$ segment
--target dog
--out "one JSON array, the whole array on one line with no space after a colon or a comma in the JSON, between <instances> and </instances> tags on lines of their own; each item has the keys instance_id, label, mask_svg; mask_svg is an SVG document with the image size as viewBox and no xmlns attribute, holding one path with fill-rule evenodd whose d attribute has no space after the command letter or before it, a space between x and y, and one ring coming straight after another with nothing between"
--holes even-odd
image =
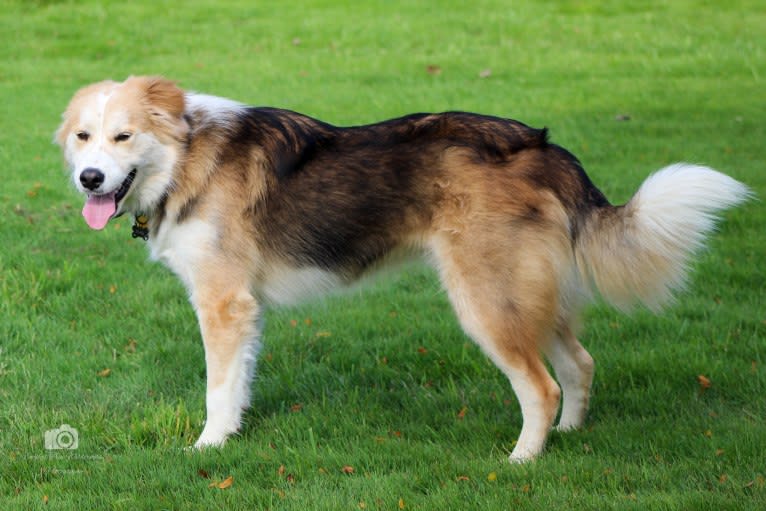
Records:
<instances>
[{"instance_id":1,"label":"dog","mask_svg":"<svg viewBox=\"0 0 766 511\"><path fill-rule=\"evenodd\" d=\"M586 417L595 362L576 338L580 311L597 296L623 310L640 304L657 311L684 286L689 262L717 223L719 212L747 200L751 193L745 185L710 168L687 164L673 164L649 176L626 205L613 206L590 180L576 156L549 141L547 129L535 129L514 120L462 112L411 115L364 126L338 127L292 111L248 106L233 100L185 91L168 79L144 76L92 84L76 92L65 111L54 139L61 147L76 188L87 197L82 213L89 227L102 230L111 219L127 213L136 217L133 235L146 238L152 259L164 262L184 283L199 321L206 359L206 422L195 447L220 446L240 428L241 416L250 403L250 387L260 343L259 320L268 306L290 303L351 284L387 265L421 255L435 268L462 327L508 378L520 404L523 425L509 460L520 463L540 455L561 406L559 430L579 428ZM549 360L559 383L548 373L543 356Z\"/></svg>"}]
</instances>

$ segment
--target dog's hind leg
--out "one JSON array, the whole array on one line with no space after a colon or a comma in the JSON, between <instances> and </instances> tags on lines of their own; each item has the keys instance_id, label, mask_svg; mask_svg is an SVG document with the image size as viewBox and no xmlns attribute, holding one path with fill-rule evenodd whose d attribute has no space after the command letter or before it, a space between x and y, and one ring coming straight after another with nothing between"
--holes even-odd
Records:
<instances>
[{"instance_id":1,"label":"dog's hind leg","mask_svg":"<svg viewBox=\"0 0 766 511\"><path fill-rule=\"evenodd\" d=\"M523 462L540 454L558 410L560 389L548 372L541 358L540 350L552 332L556 308L557 294L555 272L545 260L544 251L507 251L507 244L497 239L481 239L481 235L473 231L470 241L447 235L435 247L434 252L441 277L460 322L464 329L491 358L501 371L508 377L520 404L523 420L521 432L510 456L511 462Z\"/></svg>"},{"instance_id":2,"label":"dog's hind leg","mask_svg":"<svg viewBox=\"0 0 766 511\"><path fill-rule=\"evenodd\" d=\"M561 414L557 428L562 431L574 429L582 426L587 412L594 369L594 360L578 341L568 325L559 325L555 334L545 351L548 359L553 367L563 392L563 401Z\"/></svg>"},{"instance_id":3,"label":"dog's hind leg","mask_svg":"<svg viewBox=\"0 0 766 511\"><path fill-rule=\"evenodd\" d=\"M248 290L241 288L242 284L227 286L220 284L197 288L191 298L197 311L204 343L207 372L207 388L206 399L207 417L204 429L194 447L222 445L228 436L239 429L242 413L249 405L251 380L257 354L260 345L258 328L260 309L255 299Z\"/></svg>"}]
</instances>

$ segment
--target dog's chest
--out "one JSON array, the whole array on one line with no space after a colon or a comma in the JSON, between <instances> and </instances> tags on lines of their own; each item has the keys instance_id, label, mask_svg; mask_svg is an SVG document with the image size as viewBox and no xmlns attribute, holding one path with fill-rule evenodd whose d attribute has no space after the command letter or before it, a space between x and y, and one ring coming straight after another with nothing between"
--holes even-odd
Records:
<instances>
[{"instance_id":1,"label":"dog's chest","mask_svg":"<svg viewBox=\"0 0 766 511\"><path fill-rule=\"evenodd\" d=\"M151 258L161 262L171 269L183 282L189 291L193 291L196 278L201 270L201 266L210 253L215 250L217 231L213 225L202 220L190 220L180 225L161 225L157 233L149 241Z\"/></svg>"}]
</instances>

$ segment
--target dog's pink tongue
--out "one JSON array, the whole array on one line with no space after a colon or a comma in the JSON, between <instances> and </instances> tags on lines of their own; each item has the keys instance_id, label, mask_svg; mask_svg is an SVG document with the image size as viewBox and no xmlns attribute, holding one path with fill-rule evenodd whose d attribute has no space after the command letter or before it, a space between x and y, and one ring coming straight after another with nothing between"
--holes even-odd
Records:
<instances>
[{"instance_id":1,"label":"dog's pink tongue","mask_svg":"<svg viewBox=\"0 0 766 511\"><path fill-rule=\"evenodd\" d=\"M89 196L82 211L83 216L89 226L93 229L101 230L105 227L109 219L113 216L116 211L115 193L100 195L93 195Z\"/></svg>"}]
</instances>

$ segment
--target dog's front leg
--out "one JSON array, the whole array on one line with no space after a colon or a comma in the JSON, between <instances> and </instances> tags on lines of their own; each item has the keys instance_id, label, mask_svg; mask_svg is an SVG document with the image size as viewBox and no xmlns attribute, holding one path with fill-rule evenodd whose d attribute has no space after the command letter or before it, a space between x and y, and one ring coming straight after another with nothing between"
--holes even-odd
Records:
<instances>
[{"instance_id":1,"label":"dog's front leg","mask_svg":"<svg viewBox=\"0 0 766 511\"><path fill-rule=\"evenodd\" d=\"M259 346L259 324L260 308L249 290L238 287L228 287L214 286L208 289L198 290L192 297L198 316L205 349L207 373L207 389L206 398L207 418L203 432L195 444L197 448L222 445L228 436L239 429L242 413L249 405L251 379Z\"/></svg>"}]
</instances>

